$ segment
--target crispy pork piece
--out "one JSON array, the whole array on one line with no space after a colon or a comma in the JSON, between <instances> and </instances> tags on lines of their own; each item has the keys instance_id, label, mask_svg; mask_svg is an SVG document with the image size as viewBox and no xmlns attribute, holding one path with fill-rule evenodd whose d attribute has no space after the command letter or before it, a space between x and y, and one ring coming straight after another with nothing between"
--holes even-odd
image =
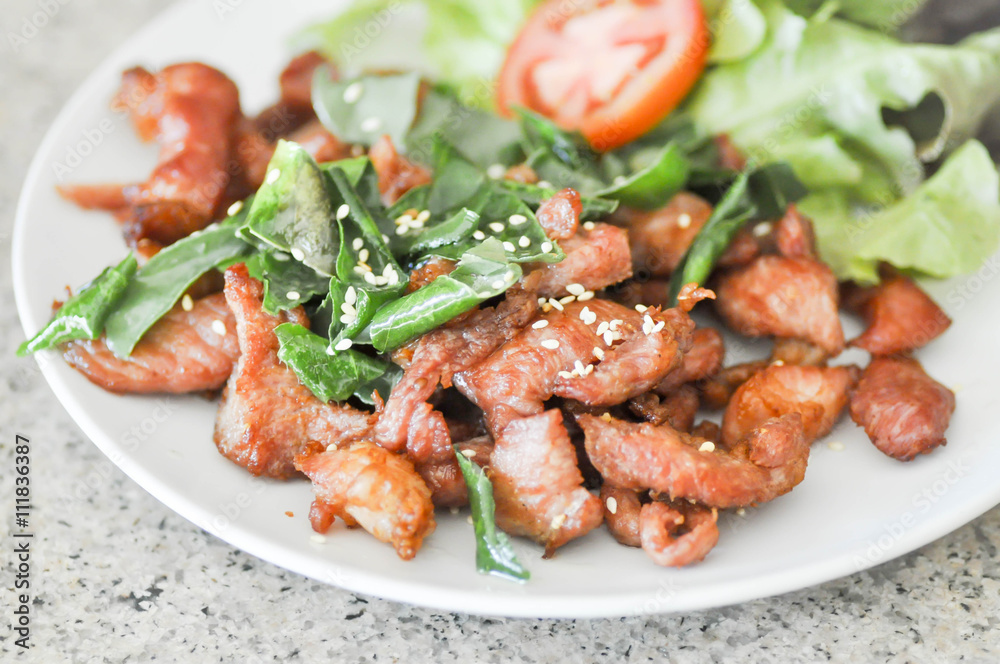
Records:
<instances>
[{"instance_id":1,"label":"crispy pork piece","mask_svg":"<svg viewBox=\"0 0 1000 664\"><path fill-rule=\"evenodd\" d=\"M231 374L239 352L235 331L235 320L221 293L194 302L190 312L178 304L153 326L139 342L129 357L119 358L108 348L103 336L93 340L76 340L63 345L62 349L65 360L95 384L109 391L119 393L183 393L216 390L222 387Z\"/></svg>"},{"instance_id":2,"label":"crispy pork piece","mask_svg":"<svg viewBox=\"0 0 1000 664\"><path fill-rule=\"evenodd\" d=\"M277 357L279 343L273 329L286 320L306 325L308 320L300 307L280 316L271 316L262 310L263 285L249 275L243 263L226 270L225 297L235 316L240 355L236 367L225 388L216 421L214 439L220 453L255 475L284 479L294 475L294 456L309 447L324 448L332 444L340 445L370 436L374 417L349 406L325 403L316 398Z\"/></svg>"},{"instance_id":3,"label":"crispy pork piece","mask_svg":"<svg viewBox=\"0 0 1000 664\"><path fill-rule=\"evenodd\" d=\"M851 341L850 345L863 349L874 355L887 355L908 353L922 347L942 334L951 325L951 320L937 304L915 283L910 278L900 275L895 275L870 288L849 287L845 289L845 305L859 313L866 320L868 327L861 335Z\"/></svg>"},{"instance_id":4,"label":"crispy pork piece","mask_svg":"<svg viewBox=\"0 0 1000 664\"><path fill-rule=\"evenodd\" d=\"M774 243L778 253L789 258L798 257L809 257L813 258L817 256L814 230L811 221L799 212L795 205L789 205L785 213L774 228Z\"/></svg>"},{"instance_id":5,"label":"crispy pork piece","mask_svg":"<svg viewBox=\"0 0 1000 664\"><path fill-rule=\"evenodd\" d=\"M728 325L737 332L749 336L769 336L802 339L815 344L832 356L839 354L844 347L844 337L838 313L838 293L836 279L827 265L810 258L765 255L757 258L747 266L733 270L721 276L715 289L717 294L716 309Z\"/></svg>"},{"instance_id":6,"label":"crispy pork piece","mask_svg":"<svg viewBox=\"0 0 1000 664\"><path fill-rule=\"evenodd\" d=\"M681 356L689 347L694 324L686 314L677 308L661 312L651 308L644 315L605 299L565 304L564 311L553 309L530 327L496 350L491 356L475 367L454 377L455 384L464 395L484 410L488 424L494 432L502 431L510 420L542 413L544 401L555 395L593 405L621 403L656 386L680 361Z\"/></svg>"},{"instance_id":7,"label":"crispy pork piece","mask_svg":"<svg viewBox=\"0 0 1000 664\"><path fill-rule=\"evenodd\" d=\"M651 392L632 398L628 404L630 409L636 416L641 417L646 421L656 425L665 423L679 431L687 432L692 429L699 406L699 399L697 390L692 385L683 385L672 392L662 396L656 393Z\"/></svg>"},{"instance_id":8,"label":"crispy pork piece","mask_svg":"<svg viewBox=\"0 0 1000 664\"><path fill-rule=\"evenodd\" d=\"M500 434L491 453L488 473L494 488L497 525L510 534L527 536L546 547L546 556L550 556L557 548L599 526L604 515L601 501L583 487L583 478L578 468L575 450L562 423L562 414L557 408L534 416L515 420L509 423Z\"/></svg>"},{"instance_id":9,"label":"crispy pork piece","mask_svg":"<svg viewBox=\"0 0 1000 664\"><path fill-rule=\"evenodd\" d=\"M630 257L627 232L621 228L597 222L592 230L581 229L572 237L560 242L560 246L566 254L566 258L558 263L546 264L536 269L543 275L537 289L540 296L560 298L568 294L566 287L573 284L581 285L588 290L595 291L632 277L632 263Z\"/></svg>"},{"instance_id":10,"label":"crispy pork piece","mask_svg":"<svg viewBox=\"0 0 1000 664\"><path fill-rule=\"evenodd\" d=\"M693 332L691 348L684 354L681 364L677 370L670 373L664 379L655 389L659 394L667 395L686 383L704 380L716 375L721 370L725 354L724 342L721 334L713 328L698 328Z\"/></svg>"},{"instance_id":11,"label":"crispy pork piece","mask_svg":"<svg viewBox=\"0 0 1000 664\"><path fill-rule=\"evenodd\" d=\"M772 365L754 375L736 390L725 411L722 427L722 443L728 447L733 447L766 421L792 412L801 415L805 440L810 444L828 433L834 426L848 402L850 392L857 383L861 371L855 366L819 367L784 365Z\"/></svg>"},{"instance_id":12,"label":"crispy pork piece","mask_svg":"<svg viewBox=\"0 0 1000 664\"><path fill-rule=\"evenodd\" d=\"M768 367L771 363L765 360L757 360L722 368L714 375L709 378L698 381L696 386L700 393L702 404L711 409L722 409L728 404L736 390L756 373Z\"/></svg>"},{"instance_id":13,"label":"crispy pork piece","mask_svg":"<svg viewBox=\"0 0 1000 664\"><path fill-rule=\"evenodd\" d=\"M804 366L825 366L829 356L826 350L804 340L787 338L775 338L770 360L774 363Z\"/></svg>"},{"instance_id":14,"label":"crispy pork piece","mask_svg":"<svg viewBox=\"0 0 1000 664\"><path fill-rule=\"evenodd\" d=\"M701 561L716 544L719 536L717 521L717 510L696 505L688 505L684 507L672 506L658 500L642 506L639 517L640 540L642 548L658 565L670 567L681 567Z\"/></svg>"},{"instance_id":15,"label":"crispy pork piece","mask_svg":"<svg viewBox=\"0 0 1000 664\"><path fill-rule=\"evenodd\" d=\"M577 420L585 432L587 455L606 481L623 488L653 490L675 499L693 500L710 507L727 508L766 502L789 491L804 478L810 448L803 435L801 416L794 413L764 423L733 449L727 451L665 425L623 422L610 417L578 416Z\"/></svg>"},{"instance_id":16,"label":"crispy pork piece","mask_svg":"<svg viewBox=\"0 0 1000 664\"><path fill-rule=\"evenodd\" d=\"M604 506L604 522L616 541L626 546L641 547L640 530L640 513L642 506L640 499L640 492L632 489L623 489L606 482L600 488L600 499Z\"/></svg>"},{"instance_id":17,"label":"crispy pork piece","mask_svg":"<svg viewBox=\"0 0 1000 664\"><path fill-rule=\"evenodd\" d=\"M650 212L623 210L619 215L623 218L628 234L634 270L638 273L662 277L669 276L676 268L696 236L712 213L711 205L696 195L686 192L679 192L664 207Z\"/></svg>"},{"instance_id":18,"label":"crispy pork piece","mask_svg":"<svg viewBox=\"0 0 1000 664\"><path fill-rule=\"evenodd\" d=\"M411 293L433 282L437 277L448 274L454 270L458 263L448 259L434 256L411 271L410 277L407 286L407 292Z\"/></svg>"},{"instance_id":19,"label":"crispy pork piece","mask_svg":"<svg viewBox=\"0 0 1000 664\"><path fill-rule=\"evenodd\" d=\"M741 267L750 263L761 254L761 243L754 234L754 228L743 227L736 235L721 255L716 262L716 269L727 269Z\"/></svg>"},{"instance_id":20,"label":"crispy pork piece","mask_svg":"<svg viewBox=\"0 0 1000 664\"><path fill-rule=\"evenodd\" d=\"M379 186L383 202L387 205L391 205L411 189L431 182L431 174L427 169L398 154L388 135L383 135L369 148L369 157L378 176Z\"/></svg>"},{"instance_id":21,"label":"crispy pork piece","mask_svg":"<svg viewBox=\"0 0 1000 664\"><path fill-rule=\"evenodd\" d=\"M311 95L313 81L317 69L324 66L328 68L331 76L335 81L337 72L332 63L316 51L309 51L292 59L282 72L279 79L280 91L279 101L259 114L253 121L254 129L269 141L274 142L278 138L289 134L315 119Z\"/></svg>"},{"instance_id":22,"label":"crispy pork piece","mask_svg":"<svg viewBox=\"0 0 1000 664\"><path fill-rule=\"evenodd\" d=\"M670 285L669 280L654 278L644 280L635 279L608 287L604 292L604 296L629 308L634 308L638 305L645 307L657 307L664 309L671 307L669 297Z\"/></svg>"},{"instance_id":23,"label":"crispy pork piece","mask_svg":"<svg viewBox=\"0 0 1000 664\"><path fill-rule=\"evenodd\" d=\"M85 206L105 203L124 220L123 232L128 243L133 246L143 237L167 245L204 227L223 212L228 203L226 193L232 175L227 168L242 117L236 85L219 71L201 63L185 63L167 67L155 74L141 68L125 71L114 105L128 110L139 135L144 140L156 140L160 147L159 162L145 183L124 186L119 201L108 195L109 185L98 185L99 196L87 185L58 188L64 196Z\"/></svg>"},{"instance_id":24,"label":"crispy pork piece","mask_svg":"<svg viewBox=\"0 0 1000 664\"><path fill-rule=\"evenodd\" d=\"M557 240L565 240L574 236L578 230L582 207L580 196L576 191L570 188L564 188L542 202L537 210L536 217L549 238Z\"/></svg>"},{"instance_id":25,"label":"crispy pork piece","mask_svg":"<svg viewBox=\"0 0 1000 664\"><path fill-rule=\"evenodd\" d=\"M861 426L877 448L887 455L902 461L908 461L920 454L925 454L946 443L945 433L955 406L954 393L927 375L920 363L909 357L876 357L866 369L850 401L850 413L854 422Z\"/></svg>"},{"instance_id":26,"label":"crispy pork piece","mask_svg":"<svg viewBox=\"0 0 1000 664\"><path fill-rule=\"evenodd\" d=\"M310 515L315 530L322 533L328 529L335 517L340 517L350 526L359 525L381 541L392 544L401 560L411 560L420 548L424 538L433 532L436 526L430 491L409 460L391 453L368 441L358 441L342 447L332 446L320 453L299 455L295 459L295 467L309 477L313 484L315 499Z\"/></svg>"},{"instance_id":27,"label":"crispy pork piece","mask_svg":"<svg viewBox=\"0 0 1000 664\"><path fill-rule=\"evenodd\" d=\"M457 461L453 455L448 459L432 459L422 463L416 463L415 468L432 492L432 501L436 507L460 507L468 504L467 488ZM456 443L459 450L481 467L487 467L494 444L490 437L484 435Z\"/></svg>"}]
</instances>

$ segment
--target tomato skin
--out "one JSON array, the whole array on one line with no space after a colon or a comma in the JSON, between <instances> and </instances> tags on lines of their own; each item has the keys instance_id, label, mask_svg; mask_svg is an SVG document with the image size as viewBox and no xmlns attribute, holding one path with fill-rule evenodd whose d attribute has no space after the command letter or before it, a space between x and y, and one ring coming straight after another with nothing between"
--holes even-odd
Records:
<instances>
[{"instance_id":1,"label":"tomato skin","mask_svg":"<svg viewBox=\"0 0 1000 664\"><path fill-rule=\"evenodd\" d=\"M500 111L509 115L512 107L524 106L549 117L563 129L581 132L596 150L607 151L634 140L656 125L685 98L705 68L711 38L700 0L582 0L547 0L536 9L510 47L499 77L497 99ZM603 65L631 49L640 51L622 65L621 82L616 79L613 65ZM572 36L563 31L571 21L587 22L587 44L581 41L578 28ZM633 15L630 26L614 19L630 11ZM615 35L617 29L639 33L630 44L627 35ZM590 58L594 71L581 70L580 60ZM568 73L566 77L555 75L561 68ZM560 88L555 95L550 94L552 87ZM606 69L612 69L609 83ZM653 42L660 47L647 47Z\"/></svg>"}]
</instances>

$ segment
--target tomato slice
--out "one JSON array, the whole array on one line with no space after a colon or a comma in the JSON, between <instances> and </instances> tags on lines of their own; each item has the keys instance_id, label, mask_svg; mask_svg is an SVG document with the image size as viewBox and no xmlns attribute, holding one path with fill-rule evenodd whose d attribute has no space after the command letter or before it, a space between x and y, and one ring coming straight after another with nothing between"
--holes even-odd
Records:
<instances>
[{"instance_id":1,"label":"tomato slice","mask_svg":"<svg viewBox=\"0 0 1000 664\"><path fill-rule=\"evenodd\" d=\"M651 129L682 101L704 70L709 43L709 33L700 0L547 0L531 16L509 49L499 78L498 103L502 112L509 113L512 106L526 106L552 119L560 127L581 132L595 149L603 151L621 146Z\"/></svg>"}]
</instances>

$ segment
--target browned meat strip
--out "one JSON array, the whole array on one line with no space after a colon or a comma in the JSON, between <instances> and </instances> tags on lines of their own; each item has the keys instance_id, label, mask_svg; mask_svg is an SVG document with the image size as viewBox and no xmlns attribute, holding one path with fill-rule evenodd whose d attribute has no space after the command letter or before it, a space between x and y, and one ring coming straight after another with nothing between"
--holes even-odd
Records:
<instances>
[{"instance_id":1,"label":"browned meat strip","mask_svg":"<svg viewBox=\"0 0 1000 664\"><path fill-rule=\"evenodd\" d=\"M432 492L432 501L436 507L460 507L468 504L467 488L456 459L453 454L450 458L434 460L415 464L416 469ZM488 466L491 451L494 445L488 435L457 443L457 447L476 463L481 466Z\"/></svg>"},{"instance_id":2,"label":"browned meat strip","mask_svg":"<svg viewBox=\"0 0 1000 664\"><path fill-rule=\"evenodd\" d=\"M231 373L239 353L235 330L235 320L221 293L196 301L189 312L179 305L170 311L145 334L128 358L121 358L110 352L103 336L92 341L73 341L62 346L65 360L98 386L115 393L182 393L215 390L222 387ZM219 323L227 333L219 334Z\"/></svg>"},{"instance_id":3,"label":"browned meat strip","mask_svg":"<svg viewBox=\"0 0 1000 664\"><path fill-rule=\"evenodd\" d=\"M413 417L432 395L439 384L450 386L453 374L473 366L488 356L505 341L511 338L534 317L538 305L533 293L516 287L509 290L503 302L494 309L480 310L457 326L443 326L426 334L417 341L402 378L393 391L383 410L375 431L376 440L387 449L400 452L405 446L418 464L425 461L429 457L421 453L407 440L421 436L421 424Z\"/></svg>"},{"instance_id":4,"label":"browned meat strip","mask_svg":"<svg viewBox=\"0 0 1000 664\"><path fill-rule=\"evenodd\" d=\"M435 280L438 276L448 274L454 270L457 264L455 261L439 257L432 257L417 267L411 272L407 288L407 292L413 292L424 286L429 284Z\"/></svg>"},{"instance_id":5,"label":"browned meat strip","mask_svg":"<svg viewBox=\"0 0 1000 664\"><path fill-rule=\"evenodd\" d=\"M761 245L752 228L742 228L716 262L716 269L726 269L744 266L750 263L761 254Z\"/></svg>"},{"instance_id":6,"label":"browned meat strip","mask_svg":"<svg viewBox=\"0 0 1000 664\"><path fill-rule=\"evenodd\" d=\"M851 341L850 345L863 349L874 355L887 355L910 352L922 347L943 333L951 325L951 320L937 304L916 284L908 277L897 275L887 279L877 286L870 288L849 288L845 294L845 304L857 311L866 319L868 326L863 334Z\"/></svg>"},{"instance_id":7,"label":"browned meat strip","mask_svg":"<svg viewBox=\"0 0 1000 664\"><path fill-rule=\"evenodd\" d=\"M601 501L582 487L583 478L577 466L576 453L563 425L561 411L554 409L535 416L512 421L499 436L490 458L489 475L494 487L497 524L508 533L526 536L545 546L547 556L567 542L583 535L600 525L603 513Z\"/></svg>"},{"instance_id":8,"label":"browned meat strip","mask_svg":"<svg viewBox=\"0 0 1000 664\"><path fill-rule=\"evenodd\" d=\"M737 388L748 380L756 373L771 365L769 361L760 360L735 365L721 369L714 376L697 382L697 387L700 391L703 405L712 409L720 409L725 407L729 402Z\"/></svg>"},{"instance_id":9,"label":"browned meat strip","mask_svg":"<svg viewBox=\"0 0 1000 664\"><path fill-rule=\"evenodd\" d=\"M677 499L690 499L711 507L727 508L766 502L789 491L804 478L810 447L803 437L800 415L794 413L765 423L729 452L714 447L703 451L699 448L706 442L663 425L639 424L586 415L577 418L586 435L586 450L591 461L606 480L621 488L651 489Z\"/></svg>"},{"instance_id":10,"label":"browned meat strip","mask_svg":"<svg viewBox=\"0 0 1000 664\"><path fill-rule=\"evenodd\" d=\"M645 307L658 307L665 309L670 307L669 293L670 289L669 279L656 279L640 280L636 279L625 283L612 286L606 289L604 295L608 298L630 308L634 308L638 305Z\"/></svg>"},{"instance_id":11,"label":"browned meat strip","mask_svg":"<svg viewBox=\"0 0 1000 664\"><path fill-rule=\"evenodd\" d=\"M658 276L669 276L680 262L695 237L712 213L712 207L705 201L692 193L682 192L676 195L662 208L651 212L625 211L619 213L624 219L628 232L634 269L637 273Z\"/></svg>"},{"instance_id":12,"label":"browned meat strip","mask_svg":"<svg viewBox=\"0 0 1000 664\"><path fill-rule=\"evenodd\" d=\"M787 257L816 257L815 236L811 221L800 213L795 205L790 205L783 216L774 229L774 240L778 253Z\"/></svg>"},{"instance_id":13,"label":"browned meat strip","mask_svg":"<svg viewBox=\"0 0 1000 664\"><path fill-rule=\"evenodd\" d=\"M616 541L626 546L641 547L639 520L641 505L639 491L617 487L605 482L600 488L600 498L604 506L604 522Z\"/></svg>"},{"instance_id":14,"label":"browned meat strip","mask_svg":"<svg viewBox=\"0 0 1000 664\"><path fill-rule=\"evenodd\" d=\"M777 363L806 366L824 366L829 356L825 350L807 341L799 339L777 338L774 343L771 355L771 361Z\"/></svg>"},{"instance_id":15,"label":"browned meat strip","mask_svg":"<svg viewBox=\"0 0 1000 664\"><path fill-rule=\"evenodd\" d=\"M657 385L688 347L694 324L687 315L677 309L660 312L650 309L644 315L607 300L568 303L563 311L553 310L498 349L478 366L455 376L455 384L464 395L483 409L492 431L501 431L511 419L538 414L544 410L543 402L554 395L594 404L620 403Z\"/></svg>"},{"instance_id":16,"label":"browned meat strip","mask_svg":"<svg viewBox=\"0 0 1000 664\"><path fill-rule=\"evenodd\" d=\"M717 524L717 510L698 506L688 506L682 511L663 502L655 501L642 507L639 518L642 548L658 565L672 567L681 567L701 561L716 544L719 536Z\"/></svg>"},{"instance_id":17,"label":"browned meat strip","mask_svg":"<svg viewBox=\"0 0 1000 664\"><path fill-rule=\"evenodd\" d=\"M728 447L734 446L766 421L790 413L798 413L802 418L804 437L810 443L825 435L832 429L848 402L849 392L857 383L860 372L857 367L815 367L784 365L772 365L754 375L736 391L724 414L722 429L722 442Z\"/></svg>"},{"instance_id":18,"label":"browned meat strip","mask_svg":"<svg viewBox=\"0 0 1000 664\"><path fill-rule=\"evenodd\" d=\"M673 428L679 431L691 431L699 406L699 399L697 390L689 385L683 385L664 397L652 392L635 397L629 401L629 408L636 415L653 424L668 424Z\"/></svg>"},{"instance_id":19,"label":"browned meat strip","mask_svg":"<svg viewBox=\"0 0 1000 664\"><path fill-rule=\"evenodd\" d=\"M595 291L632 277L632 264L629 251L628 236L625 230L606 224L598 223L590 231L582 229L574 236L559 243L567 257L559 263L548 264L538 268L542 275L538 288L539 295L546 297L562 297L568 294L566 286L578 283L588 290Z\"/></svg>"},{"instance_id":20,"label":"browned meat strip","mask_svg":"<svg viewBox=\"0 0 1000 664\"><path fill-rule=\"evenodd\" d=\"M369 157L378 175L379 187L383 202L387 205L392 205L410 189L431 182L430 172L425 168L399 155L387 134L374 143L369 150Z\"/></svg>"},{"instance_id":21,"label":"browned meat strip","mask_svg":"<svg viewBox=\"0 0 1000 664\"><path fill-rule=\"evenodd\" d=\"M931 378L915 359L901 357L874 358L864 372L856 390L851 398L850 409L852 420L863 428L877 448L887 455L903 461L911 460L919 454L925 454L946 443L944 435L955 407L955 397L953 392Z\"/></svg>"},{"instance_id":22,"label":"browned meat strip","mask_svg":"<svg viewBox=\"0 0 1000 664\"><path fill-rule=\"evenodd\" d=\"M582 211L582 205L579 194L574 189L566 188L559 191L541 203L536 213L536 217L548 236L556 240L565 240L574 236L577 232Z\"/></svg>"},{"instance_id":23,"label":"browned meat strip","mask_svg":"<svg viewBox=\"0 0 1000 664\"><path fill-rule=\"evenodd\" d=\"M677 370L669 373L663 381L656 387L656 391L661 394L669 394L685 383L711 378L721 370L725 352L724 342L721 334L713 328L698 328L693 332L691 348L684 354L681 364Z\"/></svg>"},{"instance_id":24,"label":"browned meat strip","mask_svg":"<svg viewBox=\"0 0 1000 664\"><path fill-rule=\"evenodd\" d=\"M279 344L273 329L287 319L304 324L308 322L300 307L280 317L267 315L262 309L263 285L248 275L245 265L239 264L226 270L225 297L235 316L240 352L238 363L224 391L215 426L215 441L220 453L255 474L284 479L294 474L294 458L297 453L317 444L321 449L332 444L342 444L370 435L373 416L346 405L327 404L315 397L277 357Z\"/></svg>"},{"instance_id":25,"label":"browned meat strip","mask_svg":"<svg viewBox=\"0 0 1000 664\"><path fill-rule=\"evenodd\" d=\"M316 506L310 514L322 516L312 522L316 532L325 532L331 524L333 516L339 516L350 526L359 525L381 541L391 543L402 560L412 559L421 547L423 539L433 532L436 526L430 491L407 459L391 453L370 442L360 441L341 448L333 446L318 454L296 456L295 465L312 480Z\"/></svg>"},{"instance_id":26,"label":"browned meat strip","mask_svg":"<svg viewBox=\"0 0 1000 664\"><path fill-rule=\"evenodd\" d=\"M274 142L279 137L289 134L314 118L311 94L313 79L318 68L324 66L329 68L332 78L336 79L337 73L332 64L317 52L310 51L293 58L279 76L280 98L277 103L261 112L253 121L254 129L265 137L267 141Z\"/></svg>"},{"instance_id":27,"label":"browned meat strip","mask_svg":"<svg viewBox=\"0 0 1000 664\"><path fill-rule=\"evenodd\" d=\"M822 348L831 355L838 355L845 345L838 312L838 294L836 278L826 265L814 259L768 255L759 257L747 266L730 271L721 277L715 290L718 296L716 308L727 324L739 333L749 336L771 336L804 339Z\"/></svg>"},{"instance_id":28,"label":"browned meat strip","mask_svg":"<svg viewBox=\"0 0 1000 664\"><path fill-rule=\"evenodd\" d=\"M219 71L201 63L185 63L167 67L155 75L139 67L125 72L115 105L128 110L142 140L156 139L161 149L158 164L145 183L124 186L122 194L127 209L120 210L125 219L124 232L127 241L133 245L144 237L167 245L205 226L228 205L225 195L232 176L227 167L242 117L236 85ZM83 186L60 189L67 198L91 204L95 202Z\"/></svg>"}]
</instances>

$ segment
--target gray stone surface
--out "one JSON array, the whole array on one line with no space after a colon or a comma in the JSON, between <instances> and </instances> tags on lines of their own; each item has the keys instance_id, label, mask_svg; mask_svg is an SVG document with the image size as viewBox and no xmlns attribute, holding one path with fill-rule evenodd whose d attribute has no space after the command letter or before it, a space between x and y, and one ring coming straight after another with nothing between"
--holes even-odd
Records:
<instances>
[{"instance_id":1,"label":"gray stone surface","mask_svg":"<svg viewBox=\"0 0 1000 664\"><path fill-rule=\"evenodd\" d=\"M683 615L603 620L501 620L440 613L348 593L292 574L231 548L172 513L107 462L63 411L30 360L15 360L12 354L22 338L10 286L9 237L16 197L29 160L58 109L86 74L134 29L168 3L164 0L113 2L109 0L51 0L61 8L31 40L14 54L5 40L0 57L0 264L0 441L0 505L6 514L11 501L14 431L30 434L34 445L33 469L35 541L32 651L18 652L6 627L13 602L10 515L3 517L1 660L6 662L287 661L495 661L499 662L574 661L896 661L907 662L996 661L1000 656L1000 509L996 509L941 540L873 570L780 597ZM43 0L3 0L0 35L20 29L23 19L41 10ZM938 2L979 27L1000 22L985 15L996 2ZM957 23L931 20L925 34L941 38Z\"/></svg>"}]
</instances>

